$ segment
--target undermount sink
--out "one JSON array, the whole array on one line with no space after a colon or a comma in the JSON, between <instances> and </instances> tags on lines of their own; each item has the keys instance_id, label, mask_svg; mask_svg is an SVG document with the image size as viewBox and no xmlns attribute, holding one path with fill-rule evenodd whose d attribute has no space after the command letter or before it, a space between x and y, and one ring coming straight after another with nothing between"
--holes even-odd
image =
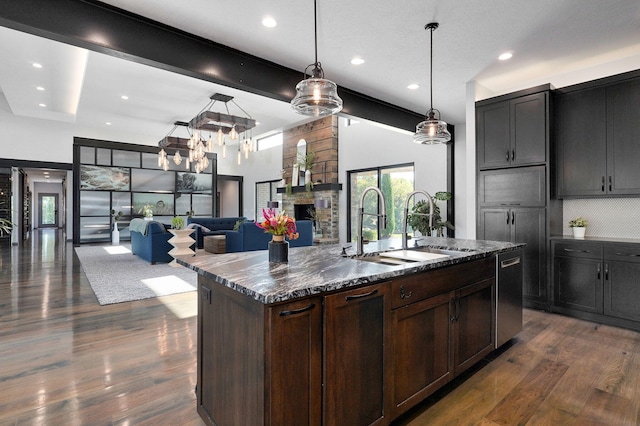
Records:
<instances>
[{"instance_id":1,"label":"undermount sink","mask_svg":"<svg viewBox=\"0 0 640 426\"><path fill-rule=\"evenodd\" d=\"M433 260L449 258L454 254L459 252L455 251L443 250L426 247L418 247L405 250L394 250L373 254L353 257L353 259L388 265L402 265Z\"/></svg>"}]
</instances>

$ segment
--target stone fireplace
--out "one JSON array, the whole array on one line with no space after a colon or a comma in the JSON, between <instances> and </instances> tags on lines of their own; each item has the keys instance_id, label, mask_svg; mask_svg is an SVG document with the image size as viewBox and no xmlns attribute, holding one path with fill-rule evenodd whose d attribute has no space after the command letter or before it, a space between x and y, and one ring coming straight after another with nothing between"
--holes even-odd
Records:
<instances>
[{"instance_id":1,"label":"stone fireplace","mask_svg":"<svg viewBox=\"0 0 640 426\"><path fill-rule=\"evenodd\" d=\"M285 130L283 136L283 167L285 171L285 181L290 185L294 165L297 161L297 143L302 139L306 140L307 151L315 154L314 164L311 170L311 179L313 183L312 187L299 186L291 187L288 192L286 188L278 188L278 192L282 194L282 209L296 216L296 220L302 220L302 217L308 218L307 211L310 207L314 208L319 224L316 236L316 242L330 243L339 241L339 192L343 187L338 182L338 118L334 116L329 116L306 124ZM326 208L314 207L317 205L326 205ZM317 233L320 229L322 234Z\"/></svg>"}]
</instances>

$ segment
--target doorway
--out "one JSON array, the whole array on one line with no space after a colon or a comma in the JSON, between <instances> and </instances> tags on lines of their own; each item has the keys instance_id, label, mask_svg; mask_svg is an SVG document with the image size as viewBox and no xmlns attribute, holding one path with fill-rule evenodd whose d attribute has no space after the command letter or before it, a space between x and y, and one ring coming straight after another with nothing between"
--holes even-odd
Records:
<instances>
[{"instance_id":1,"label":"doorway","mask_svg":"<svg viewBox=\"0 0 640 426\"><path fill-rule=\"evenodd\" d=\"M38 227L41 228L58 227L58 194L54 193L40 193L38 196L38 210L39 214Z\"/></svg>"}]
</instances>

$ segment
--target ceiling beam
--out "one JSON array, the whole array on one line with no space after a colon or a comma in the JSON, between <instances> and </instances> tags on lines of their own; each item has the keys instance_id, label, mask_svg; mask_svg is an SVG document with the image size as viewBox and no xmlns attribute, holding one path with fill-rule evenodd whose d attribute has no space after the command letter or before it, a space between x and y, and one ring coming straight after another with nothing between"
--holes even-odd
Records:
<instances>
[{"instance_id":1,"label":"ceiling beam","mask_svg":"<svg viewBox=\"0 0 640 426\"><path fill-rule=\"evenodd\" d=\"M0 25L80 47L204 80L275 99L288 102L294 97L296 84L303 78L303 73L240 51L94 0L22 0L0 2ZM413 132L417 123L423 120L423 116L407 109L379 100L367 95L339 86L339 94L344 102L343 114L366 119Z\"/></svg>"}]
</instances>

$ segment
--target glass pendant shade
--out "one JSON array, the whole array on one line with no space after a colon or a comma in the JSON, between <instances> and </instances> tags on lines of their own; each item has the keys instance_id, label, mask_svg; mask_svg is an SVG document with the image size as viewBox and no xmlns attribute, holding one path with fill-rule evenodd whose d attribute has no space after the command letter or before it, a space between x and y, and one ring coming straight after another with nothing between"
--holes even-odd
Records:
<instances>
[{"instance_id":1,"label":"glass pendant shade","mask_svg":"<svg viewBox=\"0 0 640 426\"><path fill-rule=\"evenodd\" d=\"M447 143L451 141L451 135L447 128L447 123L440 119L440 112L433 108L433 31L438 28L439 23L433 22L426 25L425 29L430 31L430 71L429 75L430 85L430 108L427 112L425 120L417 124L416 128L416 132L413 136L414 143L429 145Z\"/></svg>"},{"instance_id":2,"label":"glass pendant shade","mask_svg":"<svg viewBox=\"0 0 640 426\"><path fill-rule=\"evenodd\" d=\"M447 128L447 123L441 120L435 116L434 110L430 110L427 115L426 119L418 124L416 127L416 132L413 137L414 143L430 145L433 144L448 143L451 139L451 135Z\"/></svg>"},{"instance_id":3,"label":"glass pendant shade","mask_svg":"<svg viewBox=\"0 0 640 426\"><path fill-rule=\"evenodd\" d=\"M218 146L222 146L223 141L224 137L224 134L221 129L217 129L219 130L216 133L216 135Z\"/></svg>"},{"instance_id":4,"label":"glass pendant shade","mask_svg":"<svg viewBox=\"0 0 640 426\"><path fill-rule=\"evenodd\" d=\"M337 113L342 110L343 102L337 92L337 85L333 82L323 78L312 77L301 81L297 84L296 89L297 94L291 102L292 108L299 114L318 117Z\"/></svg>"},{"instance_id":5,"label":"glass pendant shade","mask_svg":"<svg viewBox=\"0 0 640 426\"><path fill-rule=\"evenodd\" d=\"M229 138L232 140L237 140L238 138L238 132L236 131L235 124L231 129L229 133Z\"/></svg>"}]
</instances>

